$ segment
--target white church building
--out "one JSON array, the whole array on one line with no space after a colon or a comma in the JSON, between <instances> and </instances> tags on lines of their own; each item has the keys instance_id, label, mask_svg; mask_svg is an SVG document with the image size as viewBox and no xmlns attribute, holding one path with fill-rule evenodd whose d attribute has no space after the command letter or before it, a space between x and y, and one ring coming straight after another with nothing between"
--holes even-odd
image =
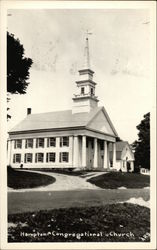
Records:
<instances>
[{"instance_id":1,"label":"white church building","mask_svg":"<svg viewBox=\"0 0 157 250\"><path fill-rule=\"evenodd\" d=\"M85 55L85 63L83 68L79 72L79 78L76 82L77 86L77 92L73 98L73 105L71 110L58 111L38 114L31 114L31 108L28 109L26 118L9 131L8 150L8 164L15 168L19 168L22 163L24 168L72 168L95 169L107 170L112 169L119 169L116 158L116 139L118 135L104 107L98 107L98 99L95 94L96 83L93 79L94 73L90 68L89 47L88 37L86 38Z\"/></svg>"}]
</instances>

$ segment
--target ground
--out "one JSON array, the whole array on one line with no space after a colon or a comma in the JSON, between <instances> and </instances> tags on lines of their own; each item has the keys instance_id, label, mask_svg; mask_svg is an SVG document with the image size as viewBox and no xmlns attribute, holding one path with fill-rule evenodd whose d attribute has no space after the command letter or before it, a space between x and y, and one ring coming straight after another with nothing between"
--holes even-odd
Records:
<instances>
[{"instance_id":1,"label":"ground","mask_svg":"<svg viewBox=\"0 0 157 250\"><path fill-rule=\"evenodd\" d=\"M113 172L107 173L92 171L89 172L79 171L72 172L63 170L42 170L38 171L34 170L26 170L27 172L23 171L25 170L20 171L16 171L12 170L13 171L9 171L8 180L9 187L17 188L21 189L26 188L30 188L29 191L35 190L38 191L42 190L42 191L61 190L69 190L92 189L99 189L106 188L104 189L126 188L139 188L148 187L150 184L150 177L145 175L133 173L127 173ZM36 179L36 174L41 175ZM37 187L36 189L32 189L32 187ZM25 178L25 182L23 182L23 178ZM44 184L45 186L44 190L43 188ZM55 179L57 181L54 183Z\"/></svg>"},{"instance_id":2,"label":"ground","mask_svg":"<svg viewBox=\"0 0 157 250\"><path fill-rule=\"evenodd\" d=\"M119 178L120 185L117 185L118 179L115 181L116 177L112 179L113 175L106 174L99 172L82 173L75 175L68 175L56 173L45 173L43 175L51 178L55 178L55 182L45 186L30 188L15 189L9 188L8 197L8 233L10 242L31 242L36 241L40 242L69 241L103 241L105 242L110 241L114 242L119 241L149 241L150 237L149 199L150 193L149 188L124 188L125 180L123 183L122 178L125 176L129 182L133 184L132 179L129 175L125 175ZM96 186L98 184L89 182L91 178L96 178L97 181L105 177L110 176L110 182L115 188L106 189ZM100 234L93 236L85 235L79 239L78 233L84 233L87 231ZM126 233L131 232L130 236L126 235L112 236L113 230L117 233ZM148 179L143 179L144 185L148 187L149 183ZM67 236L65 239L65 233L73 233L78 236ZM53 236L52 232L62 233L62 235ZM41 172L35 172L27 171L30 175L36 173L41 174ZM49 231L49 234L45 236L39 234ZM135 177L138 185L138 179L139 175ZM33 235L24 235L26 233L33 233ZM119 177L121 173L117 173ZM139 184L143 180L140 179ZM20 235L22 231L24 234ZM17 172L25 173L22 171Z\"/></svg>"},{"instance_id":3,"label":"ground","mask_svg":"<svg viewBox=\"0 0 157 250\"><path fill-rule=\"evenodd\" d=\"M143 207L127 203L121 204L109 204L104 206L94 207L72 208L66 209L68 208L47 211L47 210L37 212L9 215L8 219L10 226L8 240L10 242L82 242L80 241L89 242L131 242L150 241L150 213L148 208Z\"/></svg>"},{"instance_id":4,"label":"ground","mask_svg":"<svg viewBox=\"0 0 157 250\"><path fill-rule=\"evenodd\" d=\"M8 192L8 213L11 214L33 211L46 210L44 209L50 210L56 208L56 209L60 208L81 207L100 206L105 205L110 203L125 202L132 198L141 199L145 201L149 200L149 189L128 189L114 190L116 189L108 190L100 190L88 189L86 190L66 190L48 191L14 192Z\"/></svg>"}]
</instances>

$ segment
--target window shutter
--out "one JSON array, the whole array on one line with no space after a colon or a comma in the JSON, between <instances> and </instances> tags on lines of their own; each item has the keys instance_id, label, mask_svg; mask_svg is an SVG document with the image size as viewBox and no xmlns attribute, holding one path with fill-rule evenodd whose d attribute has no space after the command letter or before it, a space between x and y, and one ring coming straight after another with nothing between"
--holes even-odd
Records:
<instances>
[{"instance_id":1,"label":"window shutter","mask_svg":"<svg viewBox=\"0 0 157 250\"><path fill-rule=\"evenodd\" d=\"M37 152L35 155L35 161L37 164Z\"/></svg>"},{"instance_id":2,"label":"window shutter","mask_svg":"<svg viewBox=\"0 0 157 250\"><path fill-rule=\"evenodd\" d=\"M21 154L19 154L19 160L21 164Z\"/></svg>"},{"instance_id":3,"label":"window shutter","mask_svg":"<svg viewBox=\"0 0 157 250\"><path fill-rule=\"evenodd\" d=\"M13 156L13 163L15 163L15 153Z\"/></svg>"},{"instance_id":4,"label":"window shutter","mask_svg":"<svg viewBox=\"0 0 157 250\"><path fill-rule=\"evenodd\" d=\"M67 153L67 162L69 162L69 153Z\"/></svg>"},{"instance_id":5,"label":"window shutter","mask_svg":"<svg viewBox=\"0 0 157 250\"><path fill-rule=\"evenodd\" d=\"M48 162L48 153L46 153L46 162Z\"/></svg>"},{"instance_id":6,"label":"window shutter","mask_svg":"<svg viewBox=\"0 0 157 250\"><path fill-rule=\"evenodd\" d=\"M25 154L24 159L25 164L26 162L26 158L27 154Z\"/></svg>"},{"instance_id":7,"label":"window shutter","mask_svg":"<svg viewBox=\"0 0 157 250\"><path fill-rule=\"evenodd\" d=\"M51 138L47 138L47 147L49 147L50 139Z\"/></svg>"},{"instance_id":8,"label":"window shutter","mask_svg":"<svg viewBox=\"0 0 157 250\"><path fill-rule=\"evenodd\" d=\"M59 162L61 162L61 154L63 153L60 153L59 156Z\"/></svg>"}]
</instances>

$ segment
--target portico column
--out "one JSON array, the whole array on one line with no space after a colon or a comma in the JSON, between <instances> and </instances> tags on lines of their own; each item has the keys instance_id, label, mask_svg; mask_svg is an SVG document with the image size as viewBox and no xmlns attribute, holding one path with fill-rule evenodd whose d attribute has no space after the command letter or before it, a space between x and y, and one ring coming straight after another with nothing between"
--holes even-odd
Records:
<instances>
[{"instance_id":1,"label":"portico column","mask_svg":"<svg viewBox=\"0 0 157 250\"><path fill-rule=\"evenodd\" d=\"M98 154L97 143L97 138L94 138L94 165L93 163L94 168L97 168L98 166L98 156L97 158Z\"/></svg>"},{"instance_id":2,"label":"portico column","mask_svg":"<svg viewBox=\"0 0 157 250\"><path fill-rule=\"evenodd\" d=\"M82 137L82 167L86 167L86 137L84 134Z\"/></svg>"},{"instance_id":3,"label":"portico column","mask_svg":"<svg viewBox=\"0 0 157 250\"><path fill-rule=\"evenodd\" d=\"M107 147L107 141L104 141L104 159L103 168L108 168L108 160Z\"/></svg>"},{"instance_id":4,"label":"portico column","mask_svg":"<svg viewBox=\"0 0 157 250\"><path fill-rule=\"evenodd\" d=\"M117 144L113 143L113 166L115 169L116 165L116 145Z\"/></svg>"},{"instance_id":5,"label":"portico column","mask_svg":"<svg viewBox=\"0 0 157 250\"><path fill-rule=\"evenodd\" d=\"M74 145L73 152L73 165L74 167L78 167L78 136L74 136L74 142L73 147Z\"/></svg>"},{"instance_id":6,"label":"portico column","mask_svg":"<svg viewBox=\"0 0 157 250\"><path fill-rule=\"evenodd\" d=\"M109 150L110 146L110 142L107 142L107 167L109 170L110 166L110 155Z\"/></svg>"}]
</instances>

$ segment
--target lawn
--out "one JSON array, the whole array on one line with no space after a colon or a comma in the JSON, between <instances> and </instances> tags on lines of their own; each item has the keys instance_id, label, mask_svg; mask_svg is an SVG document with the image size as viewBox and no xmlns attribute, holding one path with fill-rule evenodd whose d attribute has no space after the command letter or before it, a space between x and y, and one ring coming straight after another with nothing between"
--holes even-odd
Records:
<instances>
[{"instance_id":1,"label":"lawn","mask_svg":"<svg viewBox=\"0 0 157 250\"><path fill-rule=\"evenodd\" d=\"M93 177L87 180L89 182L96 185L97 186L106 189L113 189L121 187L130 188L142 188L150 186L150 176L137 173L127 173L115 172L111 172L99 176Z\"/></svg>"},{"instance_id":2,"label":"lawn","mask_svg":"<svg viewBox=\"0 0 157 250\"><path fill-rule=\"evenodd\" d=\"M45 186L51 184L55 182L55 178L53 177L42 174L36 173L27 172L23 170L15 170L10 167L8 167L7 172L7 181L8 187L15 189L30 188L38 187L43 186Z\"/></svg>"},{"instance_id":3,"label":"lawn","mask_svg":"<svg viewBox=\"0 0 157 250\"><path fill-rule=\"evenodd\" d=\"M9 227L8 230L8 242L133 242L150 241L150 212L149 208L143 207L138 205L127 203L118 203L116 204L108 204L104 206L93 207L71 208L63 208L51 210L46 210L35 212L30 212L19 214L13 214L8 216Z\"/></svg>"}]
</instances>

